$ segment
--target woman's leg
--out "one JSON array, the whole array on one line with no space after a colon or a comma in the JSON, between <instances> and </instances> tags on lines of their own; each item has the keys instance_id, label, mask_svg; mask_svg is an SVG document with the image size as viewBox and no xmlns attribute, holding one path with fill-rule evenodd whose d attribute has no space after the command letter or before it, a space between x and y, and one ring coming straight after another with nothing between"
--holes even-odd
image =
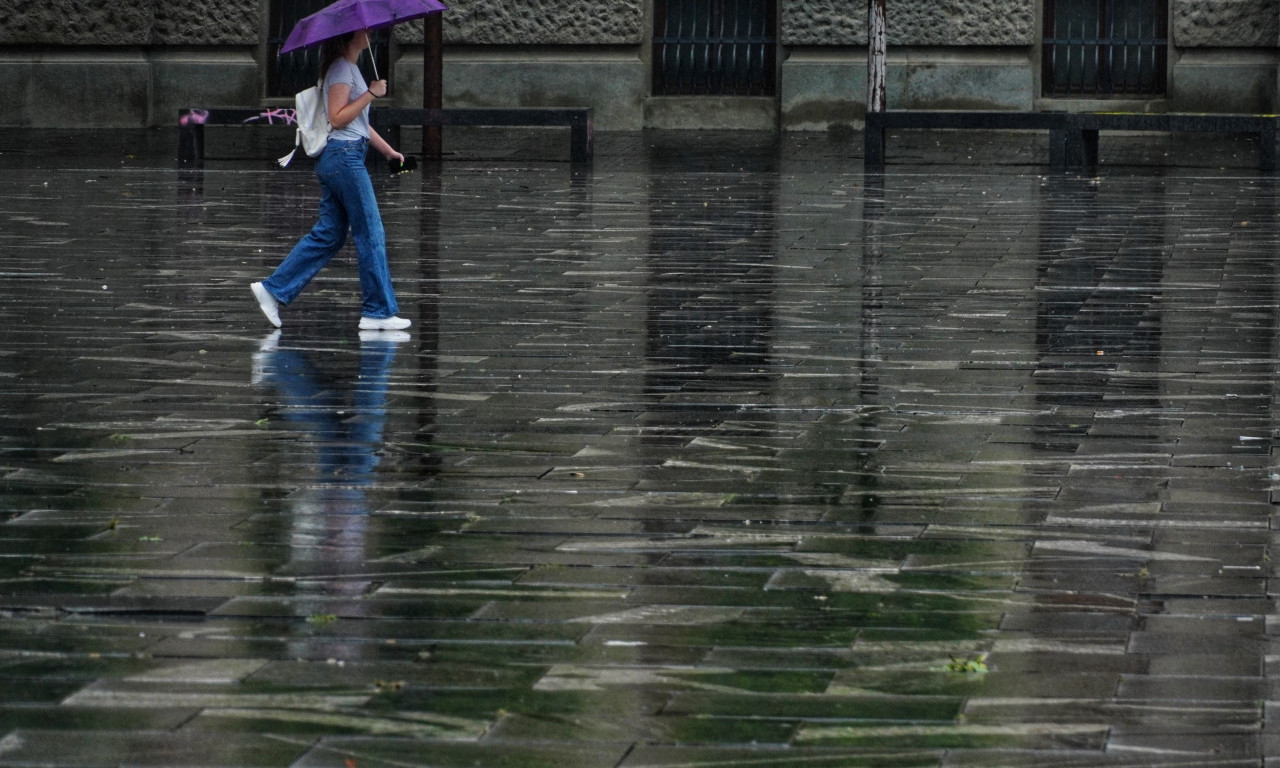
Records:
<instances>
[{"instance_id":1,"label":"woman's leg","mask_svg":"<svg viewBox=\"0 0 1280 768\"><path fill-rule=\"evenodd\" d=\"M299 241L290 253L263 285L281 304L287 305L293 301L315 275L328 263L344 244L349 226L348 217L339 194L335 192L328 166L335 165L327 150L317 165L317 175L320 179L322 191L318 219L312 230Z\"/></svg>"},{"instance_id":2,"label":"woman's leg","mask_svg":"<svg viewBox=\"0 0 1280 768\"><path fill-rule=\"evenodd\" d=\"M365 166L364 145L352 143L352 147L360 147L359 151L345 152L340 182L334 185L348 216L352 235L358 253L358 271L362 294L362 316L372 318L388 318L397 314L398 306L392 285L386 252L384 228L371 181Z\"/></svg>"}]
</instances>

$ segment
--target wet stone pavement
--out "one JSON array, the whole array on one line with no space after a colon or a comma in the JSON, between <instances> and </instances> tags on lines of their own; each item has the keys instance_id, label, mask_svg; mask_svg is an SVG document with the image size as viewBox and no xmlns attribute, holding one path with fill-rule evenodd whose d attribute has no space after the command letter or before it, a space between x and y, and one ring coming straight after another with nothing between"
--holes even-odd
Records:
<instances>
[{"instance_id":1,"label":"wet stone pavement","mask_svg":"<svg viewBox=\"0 0 1280 768\"><path fill-rule=\"evenodd\" d=\"M1120 140L1097 175L1050 174L1035 139L918 134L891 144L887 173L864 177L855 136L601 135L590 171L505 151L459 153L438 169L377 181L408 336L360 334L352 253L343 253L269 332L246 287L269 272L313 219L318 190L308 170L215 160L199 175L172 170L172 135L94 142L88 159L57 158L0 135L0 645L0 765L586 768L929 766L1280 766L1272 516L1280 480L1275 458L1280 191L1247 142ZM1166 164L1190 146L1187 166Z\"/></svg>"}]
</instances>

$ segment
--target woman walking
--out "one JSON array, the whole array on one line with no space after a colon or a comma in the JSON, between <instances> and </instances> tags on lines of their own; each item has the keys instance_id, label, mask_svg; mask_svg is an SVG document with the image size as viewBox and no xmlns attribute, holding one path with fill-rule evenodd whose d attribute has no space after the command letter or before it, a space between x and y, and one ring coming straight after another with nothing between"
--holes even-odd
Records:
<instances>
[{"instance_id":1,"label":"woman walking","mask_svg":"<svg viewBox=\"0 0 1280 768\"><path fill-rule=\"evenodd\" d=\"M364 158L370 146L388 159L403 162L404 156L391 147L369 124L369 105L387 92L387 82L381 79L367 85L356 63L369 44L369 30L361 30L324 41L321 71L332 131L315 167L322 189L318 220L310 232L302 238L270 277L250 287L264 315L273 326L281 327L280 308L289 305L344 244L349 229L356 245L362 301L359 330L399 330L411 326L411 321L397 316L398 308L390 278L383 225Z\"/></svg>"}]
</instances>

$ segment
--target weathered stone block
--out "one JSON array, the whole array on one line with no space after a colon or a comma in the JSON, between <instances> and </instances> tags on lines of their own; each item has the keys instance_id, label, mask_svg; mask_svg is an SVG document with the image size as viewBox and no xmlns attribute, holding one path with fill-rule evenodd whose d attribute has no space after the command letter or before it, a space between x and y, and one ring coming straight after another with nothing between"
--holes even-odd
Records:
<instances>
[{"instance_id":1,"label":"weathered stone block","mask_svg":"<svg viewBox=\"0 0 1280 768\"><path fill-rule=\"evenodd\" d=\"M519 59L446 58L443 69L444 107L591 107L596 130L635 130L642 126L642 100L647 96L647 72L638 59L595 59L589 58L555 59L530 57ZM397 103L409 105L421 104L423 64L420 51L402 56L396 63L393 80L397 88Z\"/></svg>"},{"instance_id":2,"label":"weathered stone block","mask_svg":"<svg viewBox=\"0 0 1280 768\"><path fill-rule=\"evenodd\" d=\"M1036 1L1032 0L906 0L888 3L887 16L888 41L890 45L944 45L955 46L1032 45L1036 40ZM866 3L841 0L799 0L783 3L780 35L783 43L790 45L857 45L866 43L867 12Z\"/></svg>"},{"instance_id":3,"label":"weathered stone block","mask_svg":"<svg viewBox=\"0 0 1280 768\"><path fill-rule=\"evenodd\" d=\"M45 2L26 2L22 0L0 0L0 44L94 45L109 46L156 44L163 45L253 45L259 41L261 3L257 0L185 0L181 3L161 0L49 0Z\"/></svg>"},{"instance_id":4,"label":"weathered stone block","mask_svg":"<svg viewBox=\"0 0 1280 768\"><path fill-rule=\"evenodd\" d=\"M103 45L141 45L149 42L154 18L155 2L134 0L42 0L38 3L27 0L0 0L0 44Z\"/></svg>"},{"instance_id":5,"label":"weathered stone block","mask_svg":"<svg viewBox=\"0 0 1280 768\"><path fill-rule=\"evenodd\" d=\"M185 0L181 2L157 2L151 43L163 45L253 45L259 42L261 3L257 0Z\"/></svg>"},{"instance_id":6,"label":"weathered stone block","mask_svg":"<svg viewBox=\"0 0 1280 768\"><path fill-rule=\"evenodd\" d=\"M156 125L175 125L178 108L203 107L224 105L245 106L257 104L259 99L259 66L248 52L222 51L191 53L157 53L152 58L152 123Z\"/></svg>"},{"instance_id":7,"label":"weathered stone block","mask_svg":"<svg viewBox=\"0 0 1280 768\"><path fill-rule=\"evenodd\" d=\"M1173 87L1170 95L1171 107L1177 111L1199 112L1272 113L1277 110L1277 67L1268 56L1241 54L1230 56L1213 55L1193 50L1180 57L1173 69Z\"/></svg>"},{"instance_id":8,"label":"weathered stone block","mask_svg":"<svg viewBox=\"0 0 1280 768\"><path fill-rule=\"evenodd\" d=\"M91 128L135 127L147 124L150 66L140 54L92 54L73 51L36 57L6 57L0 60L0 90L10 95L4 124L19 126L53 126L71 128Z\"/></svg>"},{"instance_id":9,"label":"weathered stone block","mask_svg":"<svg viewBox=\"0 0 1280 768\"><path fill-rule=\"evenodd\" d=\"M908 63L894 69L898 71L889 73L888 88L893 90L896 85L900 95L897 100L903 108L954 110L1007 110L1028 111L1033 107L1034 79L1030 64L1026 62L978 61L952 61L933 63ZM893 106L895 100L891 98L888 103Z\"/></svg>"},{"instance_id":10,"label":"weathered stone block","mask_svg":"<svg viewBox=\"0 0 1280 768\"><path fill-rule=\"evenodd\" d=\"M691 97L654 97L647 100L644 106L644 128L661 130L665 129L742 130L767 131L775 130L778 123L778 105L774 99L766 97L715 97L695 96Z\"/></svg>"},{"instance_id":11,"label":"weathered stone block","mask_svg":"<svg viewBox=\"0 0 1280 768\"><path fill-rule=\"evenodd\" d=\"M1012 57L964 56L929 60L892 60L888 63L886 88L888 108L895 109L1030 110L1034 100L1034 74L1029 62ZM783 128L793 130L818 130L840 125L861 127L866 106L867 74L865 59L852 54L847 57L812 55L794 55L783 65L781 99Z\"/></svg>"},{"instance_id":12,"label":"weathered stone block","mask_svg":"<svg viewBox=\"0 0 1280 768\"><path fill-rule=\"evenodd\" d=\"M516 45L642 44L646 36L642 0L619 0L603 3L586 0L564 0L554 3L545 3L538 0L460 0L449 4L451 8L443 14L443 38L446 43ZM422 21L397 26L397 40L402 43L419 44L423 41Z\"/></svg>"},{"instance_id":13,"label":"weathered stone block","mask_svg":"<svg viewBox=\"0 0 1280 768\"><path fill-rule=\"evenodd\" d=\"M838 125L850 127L861 124L866 105L867 89L867 71L865 58L860 61L854 56L843 58L794 55L783 64L780 81L780 104L783 128L791 130L823 130Z\"/></svg>"},{"instance_id":14,"label":"weathered stone block","mask_svg":"<svg viewBox=\"0 0 1280 768\"><path fill-rule=\"evenodd\" d=\"M1181 47L1268 47L1280 44L1280 0L1173 0L1172 14L1174 42Z\"/></svg>"}]
</instances>

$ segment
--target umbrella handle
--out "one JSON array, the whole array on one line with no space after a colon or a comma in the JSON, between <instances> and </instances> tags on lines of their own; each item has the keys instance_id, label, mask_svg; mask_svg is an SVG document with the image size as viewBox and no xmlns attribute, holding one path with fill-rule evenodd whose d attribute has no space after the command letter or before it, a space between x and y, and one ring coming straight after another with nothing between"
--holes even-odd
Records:
<instances>
[{"instance_id":1,"label":"umbrella handle","mask_svg":"<svg viewBox=\"0 0 1280 768\"><path fill-rule=\"evenodd\" d=\"M371 41L367 49L369 53L372 67L373 67L375 81L380 79L377 72L376 65L376 58Z\"/></svg>"}]
</instances>

